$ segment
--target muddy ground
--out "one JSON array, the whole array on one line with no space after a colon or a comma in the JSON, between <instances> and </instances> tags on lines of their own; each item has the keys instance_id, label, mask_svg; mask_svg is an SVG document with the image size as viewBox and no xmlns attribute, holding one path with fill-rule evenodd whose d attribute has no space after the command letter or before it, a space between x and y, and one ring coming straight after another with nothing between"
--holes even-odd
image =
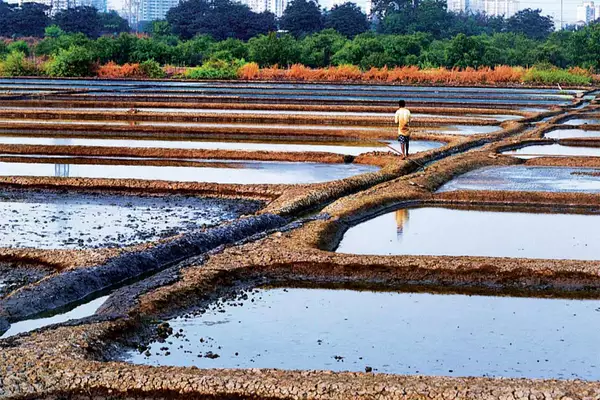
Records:
<instances>
[{"instance_id":1,"label":"muddy ground","mask_svg":"<svg viewBox=\"0 0 600 400\"><path fill-rule=\"evenodd\" d=\"M153 196L95 193L80 193L68 191L3 189L0 195L0 229L11 234L0 237L0 247L22 247L74 249L123 247L153 241L191 231L208 227L224 221L255 213L261 206L260 202L244 200L215 199L176 195L164 196Z\"/></svg>"}]
</instances>

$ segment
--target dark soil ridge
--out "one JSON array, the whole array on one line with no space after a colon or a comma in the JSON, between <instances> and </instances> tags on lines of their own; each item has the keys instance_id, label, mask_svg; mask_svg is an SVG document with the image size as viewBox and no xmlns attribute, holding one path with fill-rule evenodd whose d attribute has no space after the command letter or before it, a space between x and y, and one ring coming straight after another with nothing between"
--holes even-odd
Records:
<instances>
[{"instance_id":1,"label":"dark soil ridge","mask_svg":"<svg viewBox=\"0 0 600 400\"><path fill-rule=\"evenodd\" d=\"M0 328L3 324L2 318L12 322L23 320L45 312L49 312L79 301L131 279L167 268L187 258L194 257L225 244L232 244L256 233L286 225L287 219L271 214L264 214L238 220L226 225L210 229L206 231L187 234L177 239L140 252L124 254L111 259L104 264L69 271L47 278L36 285L14 293L0 302Z\"/></svg>"}]
</instances>

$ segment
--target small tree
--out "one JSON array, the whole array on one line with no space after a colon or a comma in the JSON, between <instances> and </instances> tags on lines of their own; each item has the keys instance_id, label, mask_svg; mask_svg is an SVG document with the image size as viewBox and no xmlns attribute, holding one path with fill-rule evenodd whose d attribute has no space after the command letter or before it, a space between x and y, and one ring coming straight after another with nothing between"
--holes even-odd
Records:
<instances>
[{"instance_id":1,"label":"small tree","mask_svg":"<svg viewBox=\"0 0 600 400\"><path fill-rule=\"evenodd\" d=\"M64 49L60 50L54 59L50 61L47 67L47 74L54 77L83 77L93 75L93 70L94 62L92 53L84 47L78 46L73 46L66 50Z\"/></svg>"},{"instance_id":2,"label":"small tree","mask_svg":"<svg viewBox=\"0 0 600 400\"><path fill-rule=\"evenodd\" d=\"M370 29L366 14L354 3L347 2L341 5L335 5L325 17L325 27L333 29L345 36L351 38Z\"/></svg>"},{"instance_id":3,"label":"small tree","mask_svg":"<svg viewBox=\"0 0 600 400\"><path fill-rule=\"evenodd\" d=\"M30 50L29 46L26 42L22 40L18 40L8 44L7 49L8 52L16 52L23 53L26 58L30 55Z\"/></svg>"},{"instance_id":4,"label":"small tree","mask_svg":"<svg viewBox=\"0 0 600 400\"><path fill-rule=\"evenodd\" d=\"M13 77L22 76L29 76L36 75L35 65L31 62L27 60L25 54L19 51L14 51L8 54L4 62L0 66L0 71L3 76Z\"/></svg>"},{"instance_id":5,"label":"small tree","mask_svg":"<svg viewBox=\"0 0 600 400\"><path fill-rule=\"evenodd\" d=\"M97 38L100 34L102 30L102 23L100 15L94 7L84 6L72 8L59 11L54 18L54 23L66 32L71 32L75 33L80 32L91 38Z\"/></svg>"},{"instance_id":6,"label":"small tree","mask_svg":"<svg viewBox=\"0 0 600 400\"><path fill-rule=\"evenodd\" d=\"M304 36L308 34L322 30L323 26L323 20L319 6L314 0L292 0L286 8L280 21L281 28L288 31L295 36Z\"/></svg>"},{"instance_id":7,"label":"small tree","mask_svg":"<svg viewBox=\"0 0 600 400\"><path fill-rule=\"evenodd\" d=\"M533 10L529 8L519 12L507 20L507 30L510 32L521 33L532 39L545 40L554 30L554 24L552 18L548 16L542 16L540 9Z\"/></svg>"},{"instance_id":8,"label":"small tree","mask_svg":"<svg viewBox=\"0 0 600 400\"><path fill-rule=\"evenodd\" d=\"M273 32L267 35L263 35L250 39L248 43L249 53L250 60L256 62L261 66L285 65L290 65L298 62L300 50L298 43L294 37L290 35L277 36L277 34Z\"/></svg>"}]
</instances>

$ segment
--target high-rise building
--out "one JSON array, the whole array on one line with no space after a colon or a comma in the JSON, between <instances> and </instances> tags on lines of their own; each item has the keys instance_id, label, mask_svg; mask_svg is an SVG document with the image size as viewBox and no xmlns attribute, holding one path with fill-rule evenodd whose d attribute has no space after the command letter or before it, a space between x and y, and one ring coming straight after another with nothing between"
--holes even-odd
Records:
<instances>
[{"instance_id":1,"label":"high-rise building","mask_svg":"<svg viewBox=\"0 0 600 400\"><path fill-rule=\"evenodd\" d=\"M370 0L360 0L362 1L354 0L332 0L331 6L333 9L333 6L337 5L341 5L348 2L352 2L358 5L365 14L369 15L371 14L372 6L372 1Z\"/></svg>"},{"instance_id":2,"label":"high-rise building","mask_svg":"<svg viewBox=\"0 0 600 400\"><path fill-rule=\"evenodd\" d=\"M141 0L139 3L139 21L149 21L160 20L165 18L166 14L170 9L179 5L180 0Z\"/></svg>"},{"instance_id":3,"label":"high-rise building","mask_svg":"<svg viewBox=\"0 0 600 400\"><path fill-rule=\"evenodd\" d=\"M459 12L463 12L484 13L491 16L501 16L510 17L519 11L519 2L516 0L448 0L448 11Z\"/></svg>"},{"instance_id":4,"label":"high-rise building","mask_svg":"<svg viewBox=\"0 0 600 400\"><path fill-rule=\"evenodd\" d=\"M91 6L96 8L100 12L107 12L107 0L20 0L19 5L29 2L34 2L44 4L50 7L49 13L52 17L59 11L71 8L82 6Z\"/></svg>"},{"instance_id":5,"label":"high-rise building","mask_svg":"<svg viewBox=\"0 0 600 400\"><path fill-rule=\"evenodd\" d=\"M457 13L470 11L470 1L468 0L448 0L447 5L448 11Z\"/></svg>"},{"instance_id":6,"label":"high-rise building","mask_svg":"<svg viewBox=\"0 0 600 400\"><path fill-rule=\"evenodd\" d=\"M577 7L577 21L584 24L587 24L596 20L600 18L600 5L595 5L594 1L584 1L583 4Z\"/></svg>"},{"instance_id":7,"label":"high-rise building","mask_svg":"<svg viewBox=\"0 0 600 400\"><path fill-rule=\"evenodd\" d=\"M277 16L277 17L281 17L288 3L288 0L241 0L242 3L248 5L252 11L257 13L261 13L266 11L271 12Z\"/></svg>"}]
</instances>

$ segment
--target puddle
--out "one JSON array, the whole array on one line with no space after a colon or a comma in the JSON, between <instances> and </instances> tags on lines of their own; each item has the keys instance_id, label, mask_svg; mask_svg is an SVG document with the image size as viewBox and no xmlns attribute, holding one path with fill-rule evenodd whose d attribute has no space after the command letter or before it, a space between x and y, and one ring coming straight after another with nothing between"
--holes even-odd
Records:
<instances>
[{"instance_id":1,"label":"puddle","mask_svg":"<svg viewBox=\"0 0 600 400\"><path fill-rule=\"evenodd\" d=\"M345 234L337 250L338 253L370 255L406 255L511 257L518 258L596 260L600 259L600 249L596 245L600 239L600 215L556 214L542 214L522 212L467 210L438 207L401 209L372 219L350 228Z\"/></svg>"},{"instance_id":2,"label":"puddle","mask_svg":"<svg viewBox=\"0 0 600 400\"><path fill-rule=\"evenodd\" d=\"M563 122L563 124L568 125L596 125L600 124L600 119L586 118L574 118L576 119L571 119L567 121Z\"/></svg>"},{"instance_id":3,"label":"puddle","mask_svg":"<svg viewBox=\"0 0 600 400\"><path fill-rule=\"evenodd\" d=\"M263 151L296 152L325 152L348 155L358 155L375 151L392 151L384 145L391 142L334 141L330 142L308 141L283 141L245 142L241 140L231 141L197 141L144 140L128 139L92 139L68 138L20 137L0 136L0 144L42 145L55 146L87 146L133 148L193 149L216 150ZM433 141L423 141L415 140L410 143L412 152L420 152L442 147L445 143Z\"/></svg>"},{"instance_id":4,"label":"puddle","mask_svg":"<svg viewBox=\"0 0 600 400\"><path fill-rule=\"evenodd\" d=\"M70 320L75 320L91 316L102 306L109 296L104 296L81 305L65 313L45 318L34 319L13 323L10 327L0 338L3 339L22 333L29 332L44 327L55 324L66 322Z\"/></svg>"},{"instance_id":5,"label":"puddle","mask_svg":"<svg viewBox=\"0 0 600 400\"><path fill-rule=\"evenodd\" d=\"M175 333L162 342L153 342L146 353L130 350L125 359L135 364L181 366L196 366L200 368L273 368L289 370L323 370L364 372L368 366L376 373L415 375L579 379L596 380L600 378L597 366L600 349L596 333L600 326L599 301L589 301L516 298L313 289L258 289L247 295L248 299L238 298L220 306L212 306L202 315L178 318L168 321Z\"/></svg>"},{"instance_id":6,"label":"puddle","mask_svg":"<svg viewBox=\"0 0 600 400\"><path fill-rule=\"evenodd\" d=\"M285 184L318 183L341 179L369 172L375 172L379 168L372 166L353 164L333 164L278 162L241 162L221 160L230 163L237 163L241 168L183 167L133 165L54 164L36 163L12 163L0 162L0 176L39 176L126 179L159 180L183 182L211 182L227 184Z\"/></svg>"},{"instance_id":7,"label":"puddle","mask_svg":"<svg viewBox=\"0 0 600 400\"><path fill-rule=\"evenodd\" d=\"M239 200L200 198L176 195L162 196L141 196L110 194L89 194L72 192L28 191L3 191L0 195L0 230L11 233L7 235L0 235L0 247L30 247L44 249L75 249L105 247L121 247L147 242L216 224L237 218L241 215L254 213L260 207L258 202Z\"/></svg>"},{"instance_id":8,"label":"puddle","mask_svg":"<svg viewBox=\"0 0 600 400\"><path fill-rule=\"evenodd\" d=\"M510 155L518 158L527 159L552 156L550 157L566 157L573 156L596 157L600 157L600 147L567 146L559 144L552 144L550 145L532 145L513 150L503 152L501 154Z\"/></svg>"},{"instance_id":9,"label":"puddle","mask_svg":"<svg viewBox=\"0 0 600 400\"><path fill-rule=\"evenodd\" d=\"M545 134L544 137L554 139L580 138L596 138L600 137L600 131L587 130L575 129L557 129L559 130L554 130Z\"/></svg>"},{"instance_id":10,"label":"puddle","mask_svg":"<svg viewBox=\"0 0 600 400\"><path fill-rule=\"evenodd\" d=\"M487 126L460 125L450 125L452 126L440 127L439 129L431 128L427 128L427 132L435 134L456 135L466 135L485 134L494 133L503 129L498 126L487 125Z\"/></svg>"},{"instance_id":11,"label":"puddle","mask_svg":"<svg viewBox=\"0 0 600 400\"><path fill-rule=\"evenodd\" d=\"M600 193L600 169L557 167L527 166L502 166L500 167L487 167L468 172L455 178L441 187L438 192L462 190L520 191L541 192Z\"/></svg>"},{"instance_id":12,"label":"puddle","mask_svg":"<svg viewBox=\"0 0 600 400\"><path fill-rule=\"evenodd\" d=\"M38 281L52 272L48 269L40 266L21 263L0 261L0 299L17 289L28 284Z\"/></svg>"}]
</instances>

